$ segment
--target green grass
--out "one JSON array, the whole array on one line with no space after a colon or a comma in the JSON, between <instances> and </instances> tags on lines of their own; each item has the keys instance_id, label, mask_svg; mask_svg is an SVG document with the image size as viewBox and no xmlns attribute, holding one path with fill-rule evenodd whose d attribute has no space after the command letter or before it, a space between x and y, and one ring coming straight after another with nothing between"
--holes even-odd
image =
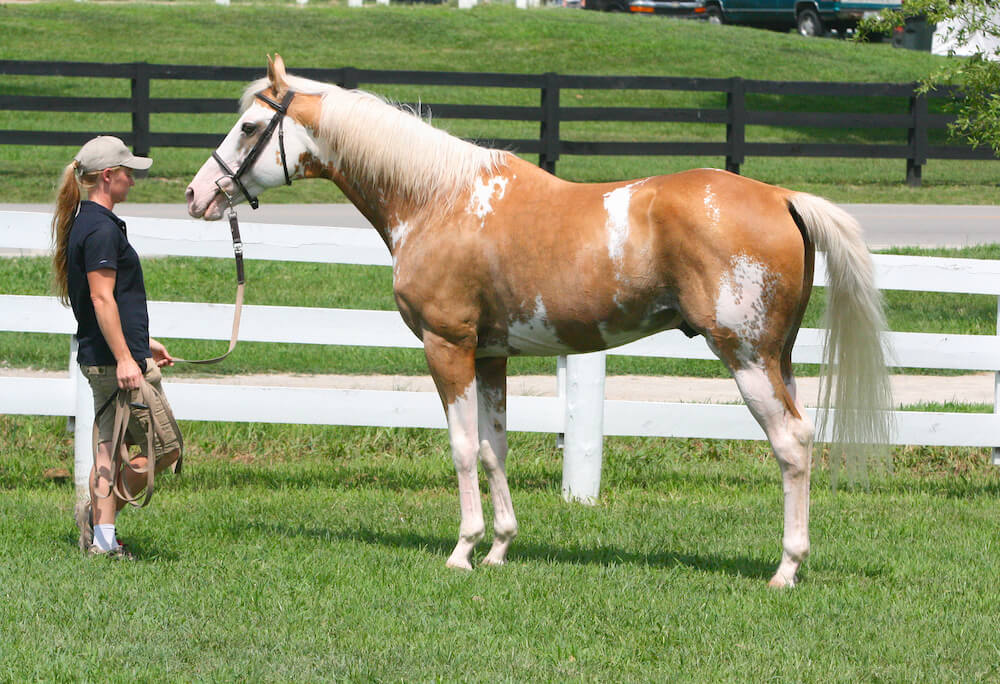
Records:
<instances>
[{"instance_id":1,"label":"green grass","mask_svg":"<svg viewBox=\"0 0 1000 684\"><path fill-rule=\"evenodd\" d=\"M404 6L349 9L321 1L300 9L288 3L237 3L227 9L208 3L53 3L0 5L5 32L0 59L22 59L239 65L263 68L265 52L281 52L290 68L355 66L361 68L540 73L544 72L799 80L911 82L940 66L942 58L879 44L863 45L834 40L806 40L796 35L654 17L549 9L525 12L496 4L462 12L448 7ZM742 172L758 179L851 202L990 203L1000 202L1000 162L930 161L924 172L924 187L915 189L904 186L905 164L902 160L749 158ZM0 145L0 202L43 202L51 198L58 173L76 149ZM563 157L556 168L561 177L584 181L628 178L724 164L724 159L708 157ZM634 140L724 140L724 125L564 122L561 131L567 139ZM134 189L132 201L181 202L184 188L210 151L157 147L152 177ZM391 98L428 102L473 102L537 105L538 91L495 88L452 88L361 84ZM563 104L593 106L601 104L719 108L725 105L721 94L565 90ZM125 131L130 128L130 115L0 111L0 128ZM128 96L125 80L14 76L2 79L0 94ZM905 131L750 127L748 141L905 143ZM750 95L748 107L792 111L832 111L842 107L871 112L906 112L906 101L898 98L847 101L828 98ZM435 123L456 134L483 140L537 136L539 124L435 119ZM153 83L153 97L237 97L246 83L165 81ZM233 115L153 115L153 130L223 133L233 125ZM267 193L268 202L343 201L330 183L299 183ZM149 41L106 41L104 27L113 25L123 35L157 37Z\"/></svg>"},{"instance_id":2,"label":"green grass","mask_svg":"<svg viewBox=\"0 0 1000 684\"><path fill-rule=\"evenodd\" d=\"M390 267L255 261L248 264L247 304L394 310ZM212 374L235 374L280 372L425 375L428 370L421 350L241 342L228 361L211 369ZM996 298L988 295L904 292L886 292L885 296L890 327L897 331L969 334L996 334ZM179 258L145 259L144 272L150 300L214 302L232 302L231 265L227 260ZM68 343L66 335L8 333L0 333L0 367L29 367L58 370L67 367ZM607 365L609 374L678 375L728 378L728 371L717 361L608 356ZM42 257L0 259L5 294L48 295L49 261ZM1000 259L1000 245L954 249L900 249L893 252L984 259ZM184 358L202 358L222 351L225 343L190 340L167 340L170 352ZM553 374L556 362L550 358L514 358L510 364L510 374ZM803 327L821 327L824 303L824 288L815 288ZM204 373L206 369L179 366L171 370L172 374ZM816 374L816 366L800 366L799 374Z\"/></svg>"},{"instance_id":3,"label":"green grass","mask_svg":"<svg viewBox=\"0 0 1000 684\"><path fill-rule=\"evenodd\" d=\"M63 419L0 417L0 515L7 525L0 539L0 670L8 681L636 681L993 681L1000 677L995 639L1000 613L996 521L1000 511L1000 471L988 465L985 450L911 449L896 451L896 473L865 490L831 492L824 468L815 471L812 513L813 550L796 590L777 593L764 587L780 556L780 487L777 469L760 444L687 440L607 439L602 498L595 508L562 503L559 491L561 459L549 436L513 434L509 473L521 533L505 566L460 573L443 567L456 538L458 518L453 474L445 432L185 423L189 451L185 475L162 477L150 508L121 515L118 528L139 554L135 564L83 559L75 549L71 486L44 478L46 467L71 468L72 454Z\"/></svg>"}]
</instances>

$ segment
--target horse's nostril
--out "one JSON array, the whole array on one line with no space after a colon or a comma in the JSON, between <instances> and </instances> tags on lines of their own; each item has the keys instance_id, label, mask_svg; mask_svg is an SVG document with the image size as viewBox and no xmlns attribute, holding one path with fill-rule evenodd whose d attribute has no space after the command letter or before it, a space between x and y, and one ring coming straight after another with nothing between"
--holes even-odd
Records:
<instances>
[{"instance_id":1,"label":"horse's nostril","mask_svg":"<svg viewBox=\"0 0 1000 684\"><path fill-rule=\"evenodd\" d=\"M186 201L189 205L191 203L194 197L194 192L193 188L189 186L186 190L185 195Z\"/></svg>"}]
</instances>

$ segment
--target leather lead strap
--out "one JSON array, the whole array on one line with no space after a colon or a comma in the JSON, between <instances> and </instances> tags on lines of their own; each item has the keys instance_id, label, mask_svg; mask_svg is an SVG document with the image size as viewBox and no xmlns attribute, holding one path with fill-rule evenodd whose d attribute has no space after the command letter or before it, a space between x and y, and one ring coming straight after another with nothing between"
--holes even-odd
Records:
<instances>
[{"instance_id":1,"label":"leather lead strap","mask_svg":"<svg viewBox=\"0 0 1000 684\"><path fill-rule=\"evenodd\" d=\"M202 365L218 363L230 355L237 345L241 316L241 312L244 298L245 280L243 257L243 245L240 234L237 215L235 211L231 211L228 215L232 237L236 267L237 285L234 314L230 342L227 351L220 356L208 359L194 360L179 358L173 358L175 363L184 363Z\"/></svg>"},{"instance_id":2,"label":"leather lead strap","mask_svg":"<svg viewBox=\"0 0 1000 684\"><path fill-rule=\"evenodd\" d=\"M156 435L158 428L153 418L157 398L150 384L142 379L139 386L136 407L149 410L149 426L146 432L146 446L142 453L146 456L147 462L144 467L133 466L132 457L127 448L123 448L130 418L132 404L128 401L130 392L118 389L96 413L93 429L93 451L95 458L98 451L98 433L97 420L113 403L115 412L111 445L111 466L112 482L107 493L102 494L95 489L94 494L97 498L108 498L114 494L131 505L137 507L145 507L152 497L154 489L156 460L154 437L158 436L163 444L166 440L162 433ZM140 495L131 493L124 479L126 470L146 475L145 493L140 503ZM176 462L175 472L179 474L183 453L183 438L175 419L171 423L179 442L178 448L180 453Z\"/></svg>"}]
</instances>

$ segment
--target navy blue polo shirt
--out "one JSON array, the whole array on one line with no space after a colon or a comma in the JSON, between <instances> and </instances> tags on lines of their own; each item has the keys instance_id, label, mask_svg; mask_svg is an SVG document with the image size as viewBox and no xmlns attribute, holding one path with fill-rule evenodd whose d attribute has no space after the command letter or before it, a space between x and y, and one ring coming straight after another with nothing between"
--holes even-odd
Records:
<instances>
[{"instance_id":1,"label":"navy blue polo shirt","mask_svg":"<svg viewBox=\"0 0 1000 684\"><path fill-rule=\"evenodd\" d=\"M147 301L142 271L138 255L127 239L125 222L108 209L94 202L82 201L70 233L67 252L68 260L68 295L78 324L77 335L79 344L78 362L83 365L116 365L116 361L99 327L91 298L87 273L101 269L111 269L117 271L114 293L126 343L134 359L144 368L144 360L152 356L149 345Z\"/></svg>"}]
</instances>

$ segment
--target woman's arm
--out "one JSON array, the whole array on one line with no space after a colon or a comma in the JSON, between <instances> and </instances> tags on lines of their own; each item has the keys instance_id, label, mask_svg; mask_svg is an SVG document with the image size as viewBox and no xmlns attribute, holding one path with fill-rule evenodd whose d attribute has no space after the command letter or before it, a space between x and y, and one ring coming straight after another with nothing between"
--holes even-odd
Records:
<instances>
[{"instance_id":1,"label":"woman's arm","mask_svg":"<svg viewBox=\"0 0 1000 684\"><path fill-rule=\"evenodd\" d=\"M134 389L139 388L142 372L133 358L125 340L117 304L114 298L114 288L117 272L113 269L99 269L87 273L91 296L98 324L105 339L117 362L117 377L119 389Z\"/></svg>"}]
</instances>

